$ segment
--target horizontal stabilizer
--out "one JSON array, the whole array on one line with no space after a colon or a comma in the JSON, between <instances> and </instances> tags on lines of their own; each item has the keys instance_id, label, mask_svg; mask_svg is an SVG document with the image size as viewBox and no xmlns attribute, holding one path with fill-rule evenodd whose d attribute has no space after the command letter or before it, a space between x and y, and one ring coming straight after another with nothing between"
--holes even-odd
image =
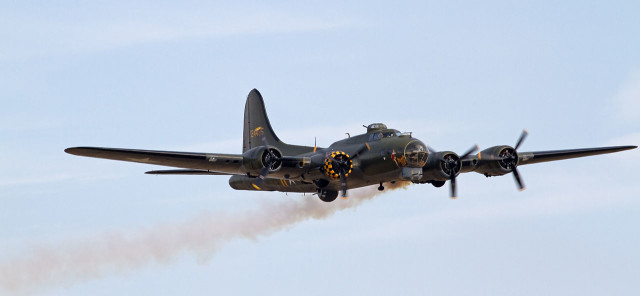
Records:
<instances>
[{"instance_id":1,"label":"horizontal stabilizer","mask_svg":"<svg viewBox=\"0 0 640 296\"><path fill-rule=\"evenodd\" d=\"M144 173L146 174L163 175L230 175L232 174L211 171L201 170L195 170L186 169L182 170L158 170L148 171Z\"/></svg>"}]
</instances>

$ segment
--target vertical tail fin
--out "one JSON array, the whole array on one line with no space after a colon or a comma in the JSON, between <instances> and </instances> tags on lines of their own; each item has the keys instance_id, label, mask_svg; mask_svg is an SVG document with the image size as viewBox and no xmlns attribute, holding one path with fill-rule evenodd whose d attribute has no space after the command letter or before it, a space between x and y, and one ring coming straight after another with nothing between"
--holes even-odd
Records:
<instances>
[{"instance_id":1,"label":"vertical tail fin","mask_svg":"<svg viewBox=\"0 0 640 296\"><path fill-rule=\"evenodd\" d=\"M263 136L269 145L277 147L285 155L297 155L315 151L314 147L291 145L285 143L280 140L275 133L269 121L262 96L257 89L253 89L249 94L245 105L243 137L243 152L256 147L264 146Z\"/></svg>"},{"instance_id":2,"label":"vertical tail fin","mask_svg":"<svg viewBox=\"0 0 640 296\"><path fill-rule=\"evenodd\" d=\"M262 139L264 136L270 145L279 146L280 142L281 142L271 127L266 111L263 99L259 91L254 88L249 94L245 105L244 118L243 143L243 152L255 147L263 146L264 144Z\"/></svg>"}]
</instances>

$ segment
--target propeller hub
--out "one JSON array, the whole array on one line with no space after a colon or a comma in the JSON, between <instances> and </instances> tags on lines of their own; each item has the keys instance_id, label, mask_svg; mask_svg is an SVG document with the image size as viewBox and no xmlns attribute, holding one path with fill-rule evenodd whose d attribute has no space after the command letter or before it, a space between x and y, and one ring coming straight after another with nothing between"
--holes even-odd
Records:
<instances>
[{"instance_id":1,"label":"propeller hub","mask_svg":"<svg viewBox=\"0 0 640 296\"><path fill-rule=\"evenodd\" d=\"M453 153L451 153L443 156L441 162L442 171L447 175L449 176L456 175L458 174L461 168L461 164L459 156Z\"/></svg>"},{"instance_id":2,"label":"propeller hub","mask_svg":"<svg viewBox=\"0 0 640 296\"><path fill-rule=\"evenodd\" d=\"M499 154L500 159L498 162L501 167L507 170L512 171L518 164L518 155L516 150L512 148L506 148L502 150L501 150Z\"/></svg>"},{"instance_id":3,"label":"propeller hub","mask_svg":"<svg viewBox=\"0 0 640 296\"><path fill-rule=\"evenodd\" d=\"M282 164L281 158L282 156L280 152L277 149L273 148L267 148L263 154L262 157L262 164L272 172L278 170Z\"/></svg>"}]
</instances>

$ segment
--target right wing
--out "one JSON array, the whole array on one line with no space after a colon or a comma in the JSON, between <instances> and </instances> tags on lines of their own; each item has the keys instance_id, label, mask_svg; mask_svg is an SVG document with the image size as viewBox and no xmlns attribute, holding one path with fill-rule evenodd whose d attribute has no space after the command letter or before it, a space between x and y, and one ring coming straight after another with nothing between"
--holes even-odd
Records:
<instances>
[{"instance_id":1,"label":"right wing","mask_svg":"<svg viewBox=\"0 0 640 296\"><path fill-rule=\"evenodd\" d=\"M129 149L92 147L75 147L65 149L65 153L81 156L141 163L181 168L190 170L169 170L164 172L164 174L176 173L181 174L221 174L226 175L245 174L241 171L242 159L242 155L236 154L223 154L201 153L161 151ZM162 171L151 171L150 173L163 174Z\"/></svg>"},{"instance_id":2,"label":"right wing","mask_svg":"<svg viewBox=\"0 0 640 296\"><path fill-rule=\"evenodd\" d=\"M612 153L633 149L637 148L637 146L614 146L612 147L608 147L586 148L578 149L556 150L548 151L526 152L518 153L520 160L519 165L523 165L568 159L589 156Z\"/></svg>"}]
</instances>

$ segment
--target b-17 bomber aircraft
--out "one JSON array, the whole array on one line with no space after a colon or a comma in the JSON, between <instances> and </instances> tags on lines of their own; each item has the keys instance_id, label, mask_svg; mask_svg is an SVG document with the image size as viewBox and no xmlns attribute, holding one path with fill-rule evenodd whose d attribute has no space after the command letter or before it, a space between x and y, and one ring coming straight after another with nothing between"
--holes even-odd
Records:
<instances>
[{"instance_id":1,"label":"b-17 bomber aircraft","mask_svg":"<svg viewBox=\"0 0 640 296\"><path fill-rule=\"evenodd\" d=\"M346 199L348 189L379 184L378 190L384 190L384 183L393 183L397 181L409 181L419 184L429 183L436 187L442 187L448 180L450 184L450 197L456 198L456 178L460 173L475 172L489 177L512 174L519 189L525 188L517 167L524 165L617 152L637 148L637 146L622 146L529 152L517 151L528 134L525 129L514 146L500 145L488 148L476 154L477 146L460 155L450 151L436 151L409 133L402 133L381 123L368 124L366 133L338 141L325 148L286 144L277 137L269 121L262 96L255 88L248 95L244 112L243 149L241 154L197 153L91 147L81 147L67 148L66 152L74 155L166 166L180 169L147 171L146 174L167 175L228 175L230 187L237 190L257 190L308 193L316 193L322 201L333 202L340 193Z\"/></svg>"}]
</instances>

